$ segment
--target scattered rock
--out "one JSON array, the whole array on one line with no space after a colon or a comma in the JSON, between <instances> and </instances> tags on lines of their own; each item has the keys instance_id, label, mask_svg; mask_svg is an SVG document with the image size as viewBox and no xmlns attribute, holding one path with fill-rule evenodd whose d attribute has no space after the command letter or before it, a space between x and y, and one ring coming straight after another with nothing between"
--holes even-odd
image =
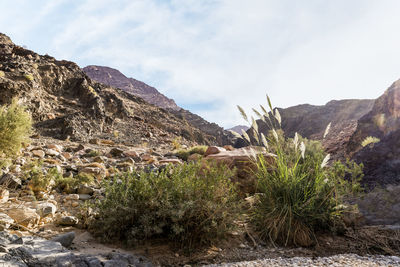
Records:
<instances>
[{"instance_id":1,"label":"scattered rock","mask_svg":"<svg viewBox=\"0 0 400 267\"><path fill-rule=\"evenodd\" d=\"M72 216L61 216L57 221L58 224L64 226L73 226L77 225L79 221L76 217Z\"/></svg>"},{"instance_id":2,"label":"scattered rock","mask_svg":"<svg viewBox=\"0 0 400 267\"><path fill-rule=\"evenodd\" d=\"M8 187L9 188L15 188L13 189L20 187L22 183L20 178L19 178L12 174L8 173L9 174L4 174L0 179L0 185L4 185Z\"/></svg>"},{"instance_id":3,"label":"scattered rock","mask_svg":"<svg viewBox=\"0 0 400 267\"><path fill-rule=\"evenodd\" d=\"M91 187L86 185L80 185L78 188L77 192L78 194L82 194L93 195L94 191L95 190Z\"/></svg>"},{"instance_id":4,"label":"scattered rock","mask_svg":"<svg viewBox=\"0 0 400 267\"><path fill-rule=\"evenodd\" d=\"M33 155L33 156L41 158L44 158L45 156L45 152L42 150L34 150L32 151L31 151Z\"/></svg>"},{"instance_id":5,"label":"scattered rock","mask_svg":"<svg viewBox=\"0 0 400 267\"><path fill-rule=\"evenodd\" d=\"M214 154L217 154L223 151L226 151L226 149L221 147L213 146L209 146L206 151L204 155L206 156Z\"/></svg>"},{"instance_id":6,"label":"scattered rock","mask_svg":"<svg viewBox=\"0 0 400 267\"><path fill-rule=\"evenodd\" d=\"M4 231L4 230L9 228L14 222L14 221L11 217L4 213L0 213L0 231Z\"/></svg>"},{"instance_id":7,"label":"scattered rock","mask_svg":"<svg viewBox=\"0 0 400 267\"><path fill-rule=\"evenodd\" d=\"M179 159L162 159L164 160L160 160L159 163L160 164L167 164L180 165L184 163Z\"/></svg>"},{"instance_id":8,"label":"scattered rock","mask_svg":"<svg viewBox=\"0 0 400 267\"><path fill-rule=\"evenodd\" d=\"M38 210L41 217L46 217L44 216L50 215L54 216L56 211L57 211L57 206L52 203L46 202L44 203L40 203L38 206Z\"/></svg>"},{"instance_id":9,"label":"scattered rock","mask_svg":"<svg viewBox=\"0 0 400 267\"><path fill-rule=\"evenodd\" d=\"M113 157L121 157L123 155L124 151L122 149L118 148L114 148L116 147L112 148L109 152Z\"/></svg>"},{"instance_id":10,"label":"scattered rock","mask_svg":"<svg viewBox=\"0 0 400 267\"><path fill-rule=\"evenodd\" d=\"M12 218L15 222L28 228L34 226L39 222L40 216L37 214L35 209L33 209L26 207L22 207L18 208L13 208L6 211L7 215Z\"/></svg>"},{"instance_id":11,"label":"scattered rock","mask_svg":"<svg viewBox=\"0 0 400 267\"><path fill-rule=\"evenodd\" d=\"M2 203L2 204L7 202L9 199L9 191L6 189L1 189L0 187L0 203Z\"/></svg>"},{"instance_id":12,"label":"scattered rock","mask_svg":"<svg viewBox=\"0 0 400 267\"><path fill-rule=\"evenodd\" d=\"M58 242L63 246L67 248L69 248L72 244L72 243L75 238L75 232L67 232L69 233L62 234L55 237L51 239L51 241Z\"/></svg>"}]
</instances>

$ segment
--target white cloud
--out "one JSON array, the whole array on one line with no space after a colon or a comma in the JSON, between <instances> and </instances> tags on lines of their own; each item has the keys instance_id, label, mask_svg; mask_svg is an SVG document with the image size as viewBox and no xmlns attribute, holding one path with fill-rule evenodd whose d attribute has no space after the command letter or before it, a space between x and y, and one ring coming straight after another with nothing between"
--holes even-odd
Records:
<instances>
[{"instance_id":1,"label":"white cloud","mask_svg":"<svg viewBox=\"0 0 400 267\"><path fill-rule=\"evenodd\" d=\"M32 20L27 17L33 12L25 11L17 19L13 17L24 4L29 6L28 1L19 1L16 5L6 5L9 15L0 19L0 28L29 46L36 33L40 33L43 42L32 44L32 48L44 51L57 57L75 61L82 65L89 64L100 64L118 68L127 75L157 86L159 90L183 105L197 107L194 111L212 121L228 127L242 122L235 107L238 103L248 110L265 102L265 93L270 94L276 106L288 106L302 103L323 104L332 99L355 98L376 98L391 82L400 77L400 37L397 33L400 25L400 18L397 13L400 7L399 1L348 0L324 1L320 0L298 1L236 0L206 1L190 0L173 0L169 1L153 0L128 1L87 0L73 5L60 0L48 2L36 7L39 12ZM46 23L49 18L60 16L56 24ZM50 34L46 34L43 27L50 29ZM212 103L209 109L203 107L208 103Z\"/></svg>"}]
</instances>

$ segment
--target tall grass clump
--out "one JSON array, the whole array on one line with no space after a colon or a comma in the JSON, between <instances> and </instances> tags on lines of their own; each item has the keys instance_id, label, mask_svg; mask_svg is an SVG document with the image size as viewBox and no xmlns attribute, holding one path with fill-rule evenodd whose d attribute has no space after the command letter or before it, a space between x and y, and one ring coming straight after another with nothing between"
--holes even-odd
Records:
<instances>
[{"instance_id":1,"label":"tall grass clump","mask_svg":"<svg viewBox=\"0 0 400 267\"><path fill-rule=\"evenodd\" d=\"M0 152L3 153L7 156L11 156L16 154L19 150L23 142L27 141L29 136L31 132L32 122L31 115L27 112L25 107L18 104L17 100L14 98L11 104L0 107Z\"/></svg>"},{"instance_id":2,"label":"tall grass clump","mask_svg":"<svg viewBox=\"0 0 400 267\"><path fill-rule=\"evenodd\" d=\"M174 153L177 157L183 160L187 161L190 155L195 154L204 155L208 147L209 146L197 145L199 146L195 146L188 149L182 149L178 150L175 152Z\"/></svg>"},{"instance_id":3,"label":"tall grass clump","mask_svg":"<svg viewBox=\"0 0 400 267\"><path fill-rule=\"evenodd\" d=\"M269 112L262 106L262 113L254 110L263 123L267 124L270 132L265 134L258 131L258 125L253 118L249 119L243 109L238 107L245 120L250 121L251 131L250 135L245 132L241 135L234 133L237 137L243 138L248 144L262 145L275 156L272 164L260 155L254 158L258 167L254 173L257 179L257 193L255 204L251 210L250 219L255 229L263 239L285 245L296 245L307 246L313 243L316 231L320 229L324 230L331 229L340 219L342 204L346 193L358 189L357 185L362 176L361 167L354 163L343 164L339 162L330 165L330 155L324 152L322 146L319 142L305 139L296 133L293 139L285 137L284 132L280 129L281 117L278 110L273 108L268 97ZM324 135L326 137L330 124Z\"/></svg>"},{"instance_id":4,"label":"tall grass clump","mask_svg":"<svg viewBox=\"0 0 400 267\"><path fill-rule=\"evenodd\" d=\"M97 211L97 215L89 222L89 230L104 241L110 242L117 241L123 241L130 245L135 245L145 240L166 239L183 248L190 250L196 247L209 244L222 238L233 228L234 222L238 217L238 200L234 184L230 180L234 172L223 166L205 166L199 163L190 163L175 167L170 167L160 172L135 172L118 175L112 180L105 182L105 198L97 203L94 207Z\"/></svg>"}]
</instances>

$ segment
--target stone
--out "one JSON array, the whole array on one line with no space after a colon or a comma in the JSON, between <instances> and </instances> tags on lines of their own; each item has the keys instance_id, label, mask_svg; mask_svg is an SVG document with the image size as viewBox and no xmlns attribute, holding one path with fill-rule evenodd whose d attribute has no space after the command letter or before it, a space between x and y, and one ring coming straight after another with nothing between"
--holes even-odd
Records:
<instances>
[{"instance_id":1,"label":"stone","mask_svg":"<svg viewBox=\"0 0 400 267\"><path fill-rule=\"evenodd\" d=\"M93 162L102 163L104 163L106 161L106 157L102 156L97 156L93 158Z\"/></svg>"},{"instance_id":2,"label":"stone","mask_svg":"<svg viewBox=\"0 0 400 267\"><path fill-rule=\"evenodd\" d=\"M62 234L52 238L51 241L55 242L59 242L62 246L68 248L72 245L73 241L75 238L75 232L67 232L69 233Z\"/></svg>"},{"instance_id":3,"label":"stone","mask_svg":"<svg viewBox=\"0 0 400 267\"><path fill-rule=\"evenodd\" d=\"M1 190L0 188L0 203L2 204L6 203L9 199L9 191L6 189L2 188Z\"/></svg>"},{"instance_id":4,"label":"stone","mask_svg":"<svg viewBox=\"0 0 400 267\"><path fill-rule=\"evenodd\" d=\"M142 161L151 162L155 161L155 159L152 155L148 154L143 154L142 156L141 154L141 159Z\"/></svg>"},{"instance_id":5,"label":"stone","mask_svg":"<svg viewBox=\"0 0 400 267\"><path fill-rule=\"evenodd\" d=\"M55 144L51 144L46 146L48 147L46 148L54 150L60 153L63 151L63 146Z\"/></svg>"},{"instance_id":6,"label":"stone","mask_svg":"<svg viewBox=\"0 0 400 267\"><path fill-rule=\"evenodd\" d=\"M137 152L133 150L127 150L129 151L124 151L123 153L126 157L130 157L131 158L136 159L140 158Z\"/></svg>"},{"instance_id":7,"label":"stone","mask_svg":"<svg viewBox=\"0 0 400 267\"><path fill-rule=\"evenodd\" d=\"M72 158L72 154L68 152L62 152L61 154L66 160L70 160Z\"/></svg>"},{"instance_id":8,"label":"stone","mask_svg":"<svg viewBox=\"0 0 400 267\"><path fill-rule=\"evenodd\" d=\"M119 157L123 155L124 151L122 149L114 147L115 148L113 148L108 152L114 157Z\"/></svg>"},{"instance_id":9,"label":"stone","mask_svg":"<svg viewBox=\"0 0 400 267\"><path fill-rule=\"evenodd\" d=\"M87 194L79 194L79 200L81 200L85 201L91 199L91 195Z\"/></svg>"},{"instance_id":10,"label":"stone","mask_svg":"<svg viewBox=\"0 0 400 267\"><path fill-rule=\"evenodd\" d=\"M77 152L83 150L87 149L86 148L84 145L80 144L75 148L76 153Z\"/></svg>"},{"instance_id":11,"label":"stone","mask_svg":"<svg viewBox=\"0 0 400 267\"><path fill-rule=\"evenodd\" d=\"M91 144L99 145L100 143L100 139L94 138L92 139L90 139L89 142Z\"/></svg>"},{"instance_id":12,"label":"stone","mask_svg":"<svg viewBox=\"0 0 400 267\"><path fill-rule=\"evenodd\" d=\"M225 151L227 150L221 147L213 146L209 146L206 151L204 155L206 156L214 154L217 154L223 151Z\"/></svg>"},{"instance_id":13,"label":"stone","mask_svg":"<svg viewBox=\"0 0 400 267\"><path fill-rule=\"evenodd\" d=\"M77 192L78 194L82 194L93 195L94 191L95 190L91 187L87 185L81 185L83 184L79 185Z\"/></svg>"},{"instance_id":14,"label":"stone","mask_svg":"<svg viewBox=\"0 0 400 267\"><path fill-rule=\"evenodd\" d=\"M51 149L47 149L45 152L46 155L51 156L58 156L60 153L55 150Z\"/></svg>"},{"instance_id":15,"label":"stone","mask_svg":"<svg viewBox=\"0 0 400 267\"><path fill-rule=\"evenodd\" d=\"M57 221L58 224L64 226L73 226L77 225L79 221L76 217L72 216L61 216Z\"/></svg>"},{"instance_id":16,"label":"stone","mask_svg":"<svg viewBox=\"0 0 400 267\"><path fill-rule=\"evenodd\" d=\"M4 213L0 213L0 231L4 231L4 230L9 228L14 222L14 218L13 220L11 217Z\"/></svg>"},{"instance_id":17,"label":"stone","mask_svg":"<svg viewBox=\"0 0 400 267\"><path fill-rule=\"evenodd\" d=\"M164 160L160 160L159 163L160 164L167 164L180 165L184 163L179 159L162 159Z\"/></svg>"},{"instance_id":18,"label":"stone","mask_svg":"<svg viewBox=\"0 0 400 267\"><path fill-rule=\"evenodd\" d=\"M12 188L14 189L20 187L22 183L20 178L19 178L12 174L8 173L9 174L4 174L0 179L0 185L4 185L8 187L8 188Z\"/></svg>"},{"instance_id":19,"label":"stone","mask_svg":"<svg viewBox=\"0 0 400 267\"><path fill-rule=\"evenodd\" d=\"M77 201L72 201L71 204L72 207L74 208L79 206L79 202Z\"/></svg>"},{"instance_id":20,"label":"stone","mask_svg":"<svg viewBox=\"0 0 400 267\"><path fill-rule=\"evenodd\" d=\"M94 167L85 167L79 170L79 174L89 174L95 177L99 180L100 180L106 177L107 175L107 171L104 169L106 168Z\"/></svg>"},{"instance_id":21,"label":"stone","mask_svg":"<svg viewBox=\"0 0 400 267\"><path fill-rule=\"evenodd\" d=\"M236 149L231 145L224 145L223 148L228 151L232 151Z\"/></svg>"},{"instance_id":22,"label":"stone","mask_svg":"<svg viewBox=\"0 0 400 267\"><path fill-rule=\"evenodd\" d=\"M33 209L26 207L22 207L18 208L13 208L6 211L6 214L13 219L16 223L24 226L29 228L30 227L35 226L39 222L40 216L37 214L35 209Z\"/></svg>"},{"instance_id":23,"label":"stone","mask_svg":"<svg viewBox=\"0 0 400 267\"><path fill-rule=\"evenodd\" d=\"M38 206L38 211L42 218L43 217L50 215L54 216L57 210L57 206L52 203L47 202L43 203L40 203Z\"/></svg>"},{"instance_id":24,"label":"stone","mask_svg":"<svg viewBox=\"0 0 400 267\"><path fill-rule=\"evenodd\" d=\"M70 194L66 196L65 199L66 200L79 200L79 195L77 194Z\"/></svg>"},{"instance_id":25,"label":"stone","mask_svg":"<svg viewBox=\"0 0 400 267\"><path fill-rule=\"evenodd\" d=\"M44 158L45 156L45 152L42 150L34 150L32 151L31 151L33 155L33 156L41 158Z\"/></svg>"}]
</instances>

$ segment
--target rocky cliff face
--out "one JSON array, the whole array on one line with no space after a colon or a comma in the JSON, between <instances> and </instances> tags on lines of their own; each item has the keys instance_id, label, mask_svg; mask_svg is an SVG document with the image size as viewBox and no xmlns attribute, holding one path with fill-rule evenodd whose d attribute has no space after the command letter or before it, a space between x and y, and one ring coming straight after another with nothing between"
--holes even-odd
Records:
<instances>
[{"instance_id":1,"label":"rocky cliff face","mask_svg":"<svg viewBox=\"0 0 400 267\"><path fill-rule=\"evenodd\" d=\"M162 94L155 88L135 79L127 77L117 70L109 67L101 66L97 66L91 65L84 68L83 67L83 71L92 79L101 83L121 89L127 92L139 97L143 99L147 102L162 108L176 110L182 109L176 105L175 101L169 98Z\"/></svg>"},{"instance_id":2,"label":"rocky cliff face","mask_svg":"<svg viewBox=\"0 0 400 267\"><path fill-rule=\"evenodd\" d=\"M142 98L149 103L165 109L170 113L174 114L177 118L184 121L184 125L189 125L198 129L206 135L206 139L220 145L228 145L232 144L233 136L215 123L211 123L205 120L201 117L177 106L174 100L168 98L160 93L153 87L132 78L128 78L119 71L108 67L98 66L88 66L83 69L89 77L101 83L121 89L129 93ZM186 131L182 134L190 139L193 134L192 131Z\"/></svg>"},{"instance_id":3,"label":"rocky cliff face","mask_svg":"<svg viewBox=\"0 0 400 267\"><path fill-rule=\"evenodd\" d=\"M85 141L91 138L115 139L115 141L136 144L144 142L153 143L166 142L179 136L188 136L185 132L190 132L191 141L202 143L212 143L212 140L208 140L205 134L164 110L149 104L140 98L119 89L114 88L92 81L75 63L63 60L59 61L50 56L42 56L16 45L5 34L0 34L0 104L10 103L13 97L16 97L28 107L32 114L37 131L42 135L63 139L68 138Z\"/></svg>"}]
</instances>

